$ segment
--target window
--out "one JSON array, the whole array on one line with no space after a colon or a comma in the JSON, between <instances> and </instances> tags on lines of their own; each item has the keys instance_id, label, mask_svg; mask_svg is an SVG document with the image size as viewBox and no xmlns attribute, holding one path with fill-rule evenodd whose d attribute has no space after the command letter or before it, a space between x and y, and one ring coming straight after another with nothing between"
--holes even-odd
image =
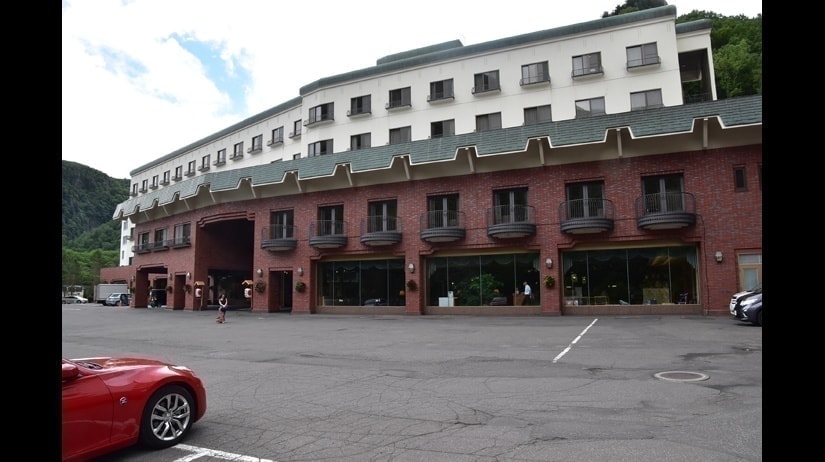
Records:
<instances>
[{"instance_id":1,"label":"window","mask_svg":"<svg viewBox=\"0 0 825 462\"><path fill-rule=\"evenodd\" d=\"M271 212L270 217L270 226L269 239L290 239L294 238L294 214L293 210L285 210L281 211Z\"/></svg>"},{"instance_id":2,"label":"window","mask_svg":"<svg viewBox=\"0 0 825 462\"><path fill-rule=\"evenodd\" d=\"M200 171L204 171L209 169L210 167L210 160L211 156L209 155L204 155L202 158L201 164Z\"/></svg>"},{"instance_id":3,"label":"window","mask_svg":"<svg viewBox=\"0 0 825 462\"><path fill-rule=\"evenodd\" d=\"M159 185L159 177L158 175L154 175L152 178L151 188L153 189L157 189Z\"/></svg>"},{"instance_id":4,"label":"window","mask_svg":"<svg viewBox=\"0 0 825 462\"><path fill-rule=\"evenodd\" d=\"M635 92L630 94L631 104L631 111L642 110L652 108L658 108L663 107L661 89L651 90L640 92Z\"/></svg>"},{"instance_id":5,"label":"window","mask_svg":"<svg viewBox=\"0 0 825 462\"><path fill-rule=\"evenodd\" d=\"M576 118L579 118L605 114L605 106L604 97L576 101Z\"/></svg>"},{"instance_id":6,"label":"window","mask_svg":"<svg viewBox=\"0 0 825 462\"><path fill-rule=\"evenodd\" d=\"M459 194L450 194L448 195L442 195L432 196L428 198L428 220L427 225L428 229L452 226L458 226Z\"/></svg>"},{"instance_id":7,"label":"window","mask_svg":"<svg viewBox=\"0 0 825 462\"><path fill-rule=\"evenodd\" d=\"M333 139L328 139L309 144L308 147L308 157L311 157L329 154L333 153Z\"/></svg>"},{"instance_id":8,"label":"window","mask_svg":"<svg viewBox=\"0 0 825 462\"><path fill-rule=\"evenodd\" d=\"M193 160L188 162L188 169L186 173L187 177L195 174L196 166L196 162L197 161Z\"/></svg>"},{"instance_id":9,"label":"window","mask_svg":"<svg viewBox=\"0 0 825 462\"><path fill-rule=\"evenodd\" d=\"M626 48L627 60L627 67L629 68L661 63L658 54L657 45L655 42L641 45L629 47Z\"/></svg>"},{"instance_id":10,"label":"window","mask_svg":"<svg viewBox=\"0 0 825 462\"><path fill-rule=\"evenodd\" d=\"M183 167L181 166L177 166L175 169L175 175L173 179L176 180L181 180L183 176Z\"/></svg>"},{"instance_id":11,"label":"window","mask_svg":"<svg viewBox=\"0 0 825 462\"><path fill-rule=\"evenodd\" d=\"M163 248L168 246L167 239L167 228L163 228L155 230L154 235L154 248Z\"/></svg>"},{"instance_id":12,"label":"window","mask_svg":"<svg viewBox=\"0 0 825 462\"><path fill-rule=\"evenodd\" d=\"M319 207L318 211L317 236L329 235L340 235L344 233L343 214L343 205L336 205L334 206L327 206Z\"/></svg>"},{"instance_id":13,"label":"window","mask_svg":"<svg viewBox=\"0 0 825 462\"><path fill-rule=\"evenodd\" d=\"M407 142L411 141L411 127L409 126L390 129L389 134L390 139L389 142L391 144L395 144Z\"/></svg>"},{"instance_id":14,"label":"window","mask_svg":"<svg viewBox=\"0 0 825 462\"><path fill-rule=\"evenodd\" d=\"M139 234L137 248L135 249L137 252L141 252L145 253L151 250L150 243L150 232L144 232Z\"/></svg>"},{"instance_id":15,"label":"window","mask_svg":"<svg viewBox=\"0 0 825 462\"><path fill-rule=\"evenodd\" d=\"M260 152L262 149L263 145L263 141L262 134L255 136L252 139L252 145L248 150L247 152L251 153L256 152Z\"/></svg>"},{"instance_id":16,"label":"window","mask_svg":"<svg viewBox=\"0 0 825 462\"><path fill-rule=\"evenodd\" d=\"M293 126L293 131L289 133L289 138L292 138L301 136L302 125L300 124L302 123L301 119L294 121Z\"/></svg>"},{"instance_id":17,"label":"window","mask_svg":"<svg viewBox=\"0 0 825 462\"><path fill-rule=\"evenodd\" d=\"M379 232L397 231L397 200L370 202L368 206L367 228L366 232L370 233Z\"/></svg>"},{"instance_id":18,"label":"window","mask_svg":"<svg viewBox=\"0 0 825 462\"><path fill-rule=\"evenodd\" d=\"M386 109L390 109L402 107L411 106L411 88L409 87L402 88L389 91L389 101L386 106Z\"/></svg>"},{"instance_id":19,"label":"window","mask_svg":"<svg viewBox=\"0 0 825 462\"><path fill-rule=\"evenodd\" d=\"M566 185L566 209L567 215L566 219L575 219L591 217L604 217L604 184L601 180L594 182L590 182L570 184Z\"/></svg>"},{"instance_id":20,"label":"window","mask_svg":"<svg viewBox=\"0 0 825 462\"><path fill-rule=\"evenodd\" d=\"M323 121L334 120L334 103L328 103L319 105L309 109L308 117L307 121L307 125L309 125Z\"/></svg>"},{"instance_id":21,"label":"window","mask_svg":"<svg viewBox=\"0 0 825 462\"><path fill-rule=\"evenodd\" d=\"M524 222L528 221L530 217L527 199L527 188L518 188L514 189L494 191L493 224L500 224Z\"/></svg>"},{"instance_id":22,"label":"window","mask_svg":"<svg viewBox=\"0 0 825 462\"><path fill-rule=\"evenodd\" d=\"M551 105L543 105L524 109L524 124L529 125L546 122L552 121Z\"/></svg>"},{"instance_id":23,"label":"window","mask_svg":"<svg viewBox=\"0 0 825 462\"><path fill-rule=\"evenodd\" d=\"M147 179L143 179L141 184L141 188L139 192L143 193L147 192L148 188L148 181Z\"/></svg>"},{"instance_id":24,"label":"window","mask_svg":"<svg viewBox=\"0 0 825 462\"><path fill-rule=\"evenodd\" d=\"M232 154L232 159L241 158L243 157L243 147L244 143L243 142L239 142L234 145L233 156Z\"/></svg>"},{"instance_id":25,"label":"window","mask_svg":"<svg viewBox=\"0 0 825 462\"><path fill-rule=\"evenodd\" d=\"M601 63L600 52L593 53L572 57L572 68L573 66L572 76L575 77L593 74L603 73L603 71Z\"/></svg>"},{"instance_id":26,"label":"window","mask_svg":"<svg viewBox=\"0 0 825 462\"><path fill-rule=\"evenodd\" d=\"M294 160L296 159L300 159L301 156L300 153L295 153L297 154L293 154L292 159Z\"/></svg>"},{"instance_id":27,"label":"window","mask_svg":"<svg viewBox=\"0 0 825 462\"><path fill-rule=\"evenodd\" d=\"M499 70L491 71L475 74L474 79L474 86L472 89L473 94L496 90L500 90L499 77Z\"/></svg>"},{"instance_id":28,"label":"window","mask_svg":"<svg viewBox=\"0 0 825 462\"><path fill-rule=\"evenodd\" d=\"M271 137L267 144L268 145L272 145L284 142L283 141L283 126L273 129L271 133Z\"/></svg>"},{"instance_id":29,"label":"window","mask_svg":"<svg viewBox=\"0 0 825 462\"><path fill-rule=\"evenodd\" d=\"M132 196L136 196L138 193L138 185L137 183L133 183L132 186L131 194Z\"/></svg>"},{"instance_id":30,"label":"window","mask_svg":"<svg viewBox=\"0 0 825 462\"><path fill-rule=\"evenodd\" d=\"M548 61L524 65L522 66L521 71L522 76L520 82L521 86L550 81Z\"/></svg>"},{"instance_id":31,"label":"window","mask_svg":"<svg viewBox=\"0 0 825 462\"><path fill-rule=\"evenodd\" d=\"M170 179L171 175L169 170L168 170L163 173L163 178L161 184L166 185L170 183Z\"/></svg>"},{"instance_id":32,"label":"window","mask_svg":"<svg viewBox=\"0 0 825 462\"><path fill-rule=\"evenodd\" d=\"M221 165L225 163L226 161L226 149L221 149L217 151L217 159L215 164L217 165Z\"/></svg>"},{"instance_id":33,"label":"window","mask_svg":"<svg viewBox=\"0 0 825 462\"><path fill-rule=\"evenodd\" d=\"M351 116L371 113L371 94L362 96L351 98L351 106L347 114L349 116Z\"/></svg>"},{"instance_id":34,"label":"window","mask_svg":"<svg viewBox=\"0 0 825 462\"><path fill-rule=\"evenodd\" d=\"M190 235L191 225L192 224L188 223L181 224L175 225L174 230L174 240L173 245L175 246L188 245L190 242Z\"/></svg>"},{"instance_id":35,"label":"window","mask_svg":"<svg viewBox=\"0 0 825 462\"><path fill-rule=\"evenodd\" d=\"M501 112L476 116L476 131L479 132L491 130L498 129L502 128L501 123Z\"/></svg>"},{"instance_id":36,"label":"window","mask_svg":"<svg viewBox=\"0 0 825 462\"><path fill-rule=\"evenodd\" d=\"M449 120L441 121L431 123L431 138L434 138L446 136L451 136L455 134L455 123L453 118Z\"/></svg>"},{"instance_id":37,"label":"window","mask_svg":"<svg viewBox=\"0 0 825 462\"><path fill-rule=\"evenodd\" d=\"M645 203L645 214L673 212L681 212L685 210L685 205L683 189L683 177L680 173L671 175L655 176L643 178L643 191Z\"/></svg>"},{"instance_id":38,"label":"window","mask_svg":"<svg viewBox=\"0 0 825 462\"><path fill-rule=\"evenodd\" d=\"M365 133L363 134L355 135L351 136L350 150L356 150L371 147L371 133Z\"/></svg>"},{"instance_id":39,"label":"window","mask_svg":"<svg viewBox=\"0 0 825 462\"><path fill-rule=\"evenodd\" d=\"M427 98L427 101L434 101L454 98L453 83L453 79L447 79L430 83L430 93Z\"/></svg>"},{"instance_id":40,"label":"window","mask_svg":"<svg viewBox=\"0 0 825 462\"><path fill-rule=\"evenodd\" d=\"M405 306L404 294L405 290L406 263L402 257L391 259L377 259L318 262L318 278L319 302L326 306Z\"/></svg>"},{"instance_id":41,"label":"window","mask_svg":"<svg viewBox=\"0 0 825 462\"><path fill-rule=\"evenodd\" d=\"M740 192L747 191L746 178L746 171L744 166L735 166L734 169L734 181L735 191Z\"/></svg>"}]
</instances>

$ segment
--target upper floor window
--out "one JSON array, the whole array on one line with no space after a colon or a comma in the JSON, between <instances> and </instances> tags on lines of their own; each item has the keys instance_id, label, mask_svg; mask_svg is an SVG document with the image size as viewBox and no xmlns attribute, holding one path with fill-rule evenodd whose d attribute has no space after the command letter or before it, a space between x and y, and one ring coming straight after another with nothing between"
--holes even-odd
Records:
<instances>
[{"instance_id":1,"label":"upper floor window","mask_svg":"<svg viewBox=\"0 0 825 462\"><path fill-rule=\"evenodd\" d=\"M371 113L371 94L362 96L351 98L351 104L347 114L349 116Z\"/></svg>"},{"instance_id":2,"label":"upper floor window","mask_svg":"<svg viewBox=\"0 0 825 462\"><path fill-rule=\"evenodd\" d=\"M296 137L301 136L302 127L302 123L301 119L300 119L293 122L293 131L289 133L289 138L293 138Z\"/></svg>"},{"instance_id":3,"label":"upper floor window","mask_svg":"<svg viewBox=\"0 0 825 462\"><path fill-rule=\"evenodd\" d=\"M333 206L323 206L318 208L318 220L316 233L318 236L327 235L339 235L344 234L344 218L343 214L344 210L343 205L335 205Z\"/></svg>"},{"instance_id":4,"label":"upper floor window","mask_svg":"<svg viewBox=\"0 0 825 462\"><path fill-rule=\"evenodd\" d=\"M162 247L168 245L167 240L167 232L168 232L167 228L163 228L155 230L154 235L154 241L155 247Z\"/></svg>"},{"instance_id":5,"label":"upper floor window","mask_svg":"<svg viewBox=\"0 0 825 462\"><path fill-rule=\"evenodd\" d=\"M152 178L152 180L151 187L154 189L158 188L159 184L159 177L158 175L154 175Z\"/></svg>"},{"instance_id":6,"label":"upper floor window","mask_svg":"<svg viewBox=\"0 0 825 462\"><path fill-rule=\"evenodd\" d=\"M550 82L548 61L523 65L521 69L521 75L520 86L528 85L543 82Z\"/></svg>"},{"instance_id":7,"label":"upper floor window","mask_svg":"<svg viewBox=\"0 0 825 462\"><path fill-rule=\"evenodd\" d=\"M428 199L428 217L427 228L439 228L449 226L458 226L459 198L459 194L448 194L444 195L430 196Z\"/></svg>"},{"instance_id":8,"label":"upper floor window","mask_svg":"<svg viewBox=\"0 0 825 462\"><path fill-rule=\"evenodd\" d=\"M293 154L292 158L293 160L300 159L301 155L300 153L295 153L297 154Z\"/></svg>"},{"instance_id":9,"label":"upper floor window","mask_svg":"<svg viewBox=\"0 0 825 462\"><path fill-rule=\"evenodd\" d=\"M576 109L576 118L579 118L605 114L605 101L603 97L575 101Z\"/></svg>"},{"instance_id":10,"label":"upper floor window","mask_svg":"<svg viewBox=\"0 0 825 462\"><path fill-rule=\"evenodd\" d=\"M371 133L363 133L365 134L351 135L350 150L355 150L367 148L371 146Z\"/></svg>"},{"instance_id":11,"label":"upper floor window","mask_svg":"<svg viewBox=\"0 0 825 462\"><path fill-rule=\"evenodd\" d=\"M746 174L745 166L734 166L734 187L736 192L740 192L747 191Z\"/></svg>"},{"instance_id":12,"label":"upper floor window","mask_svg":"<svg viewBox=\"0 0 825 462\"><path fill-rule=\"evenodd\" d=\"M283 126L273 129L271 133L271 138L266 144L271 145L283 142L283 134L284 136Z\"/></svg>"},{"instance_id":13,"label":"upper floor window","mask_svg":"<svg viewBox=\"0 0 825 462\"><path fill-rule=\"evenodd\" d=\"M573 67L572 76L574 77L592 74L598 74L603 72L601 61L601 53L599 52L587 54L572 57L572 69Z\"/></svg>"},{"instance_id":14,"label":"upper floor window","mask_svg":"<svg viewBox=\"0 0 825 462\"><path fill-rule=\"evenodd\" d=\"M244 142L239 142L234 145L232 159L243 157Z\"/></svg>"},{"instance_id":15,"label":"upper floor window","mask_svg":"<svg viewBox=\"0 0 825 462\"><path fill-rule=\"evenodd\" d=\"M390 109L408 106L411 106L411 87L402 88L389 91L389 101L386 106L386 109Z\"/></svg>"},{"instance_id":16,"label":"upper floor window","mask_svg":"<svg viewBox=\"0 0 825 462\"><path fill-rule=\"evenodd\" d=\"M409 126L390 129L389 134L389 144L395 144L402 143L411 141L411 129L412 128Z\"/></svg>"},{"instance_id":17,"label":"upper floor window","mask_svg":"<svg viewBox=\"0 0 825 462\"><path fill-rule=\"evenodd\" d=\"M661 89L657 89L655 90L650 90L639 92L630 93L631 107L631 111L663 107Z\"/></svg>"},{"instance_id":18,"label":"upper floor window","mask_svg":"<svg viewBox=\"0 0 825 462\"><path fill-rule=\"evenodd\" d=\"M220 165L225 163L226 161L226 150L225 148L217 151L217 154L216 165Z\"/></svg>"},{"instance_id":19,"label":"upper floor window","mask_svg":"<svg viewBox=\"0 0 825 462\"><path fill-rule=\"evenodd\" d=\"M329 154L333 153L333 139L328 139L309 144L308 147L308 157L311 157Z\"/></svg>"},{"instance_id":20,"label":"upper floor window","mask_svg":"<svg viewBox=\"0 0 825 462\"><path fill-rule=\"evenodd\" d=\"M132 186L131 196L136 196L138 193L138 183L133 183Z\"/></svg>"},{"instance_id":21,"label":"upper floor window","mask_svg":"<svg viewBox=\"0 0 825 462\"><path fill-rule=\"evenodd\" d=\"M628 47L626 48L627 60L627 67L629 68L654 64L659 64L660 60L656 43L650 43L646 44Z\"/></svg>"},{"instance_id":22,"label":"upper floor window","mask_svg":"<svg viewBox=\"0 0 825 462\"><path fill-rule=\"evenodd\" d=\"M455 134L455 123L454 119L450 119L431 123L431 138L434 138L446 136L451 136Z\"/></svg>"},{"instance_id":23,"label":"upper floor window","mask_svg":"<svg viewBox=\"0 0 825 462\"><path fill-rule=\"evenodd\" d=\"M188 223L179 224L174 226L174 245L189 244L190 240L191 224Z\"/></svg>"},{"instance_id":24,"label":"upper floor window","mask_svg":"<svg viewBox=\"0 0 825 462\"><path fill-rule=\"evenodd\" d=\"M163 172L162 184L164 184L165 185L170 183L170 176L171 178L170 171L168 170Z\"/></svg>"},{"instance_id":25,"label":"upper floor window","mask_svg":"<svg viewBox=\"0 0 825 462\"><path fill-rule=\"evenodd\" d=\"M283 210L279 211L271 212L270 217L270 239L290 239L294 238L294 210Z\"/></svg>"},{"instance_id":26,"label":"upper floor window","mask_svg":"<svg viewBox=\"0 0 825 462\"><path fill-rule=\"evenodd\" d=\"M528 202L527 188L516 188L514 189L509 189L494 191L493 199L494 203L493 212L493 218L494 224L512 223L529 221L530 217Z\"/></svg>"},{"instance_id":27,"label":"upper floor window","mask_svg":"<svg viewBox=\"0 0 825 462\"><path fill-rule=\"evenodd\" d=\"M252 141L252 145L248 150L249 153L261 151L263 146L263 136L264 135L260 134L258 135L253 137L251 141Z\"/></svg>"},{"instance_id":28,"label":"upper floor window","mask_svg":"<svg viewBox=\"0 0 825 462\"><path fill-rule=\"evenodd\" d=\"M200 171L204 171L209 169L210 167L210 160L211 156L209 155L204 155L201 162L201 166L199 169Z\"/></svg>"},{"instance_id":29,"label":"upper floor window","mask_svg":"<svg viewBox=\"0 0 825 462\"><path fill-rule=\"evenodd\" d=\"M427 101L433 101L454 98L453 79L447 79L430 83L430 93L427 98Z\"/></svg>"},{"instance_id":30,"label":"upper floor window","mask_svg":"<svg viewBox=\"0 0 825 462\"><path fill-rule=\"evenodd\" d=\"M541 106L533 107L524 109L524 124L529 125L552 121L551 105L543 105Z\"/></svg>"},{"instance_id":31,"label":"upper floor window","mask_svg":"<svg viewBox=\"0 0 825 462\"><path fill-rule=\"evenodd\" d=\"M397 200L388 200L369 203L368 208L367 233L378 232L397 231Z\"/></svg>"},{"instance_id":32,"label":"upper floor window","mask_svg":"<svg viewBox=\"0 0 825 462\"><path fill-rule=\"evenodd\" d=\"M188 162L188 169L186 173L186 175L190 176L195 174L196 166L196 162L197 161L193 160Z\"/></svg>"},{"instance_id":33,"label":"upper floor window","mask_svg":"<svg viewBox=\"0 0 825 462\"><path fill-rule=\"evenodd\" d=\"M500 90L499 71L495 70L476 74L474 76L474 86L472 89L473 94L496 90Z\"/></svg>"},{"instance_id":34,"label":"upper floor window","mask_svg":"<svg viewBox=\"0 0 825 462\"><path fill-rule=\"evenodd\" d=\"M175 169L175 175L173 179L178 180L182 179L183 175L183 167L181 166L177 166Z\"/></svg>"},{"instance_id":35,"label":"upper floor window","mask_svg":"<svg viewBox=\"0 0 825 462\"><path fill-rule=\"evenodd\" d=\"M645 213L676 212L680 212L685 210L685 205L683 177L681 174L669 174L671 175L651 176L643 178L642 183L645 202Z\"/></svg>"},{"instance_id":36,"label":"upper floor window","mask_svg":"<svg viewBox=\"0 0 825 462\"><path fill-rule=\"evenodd\" d=\"M568 219L592 217L604 217L604 181L594 181L592 182L575 183L566 185L566 207Z\"/></svg>"},{"instance_id":37,"label":"upper floor window","mask_svg":"<svg viewBox=\"0 0 825 462\"><path fill-rule=\"evenodd\" d=\"M501 119L501 112L494 113L481 115L476 116L476 131L479 132L491 130L498 129L502 128Z\"/></svg>"},{"instance_id":38,"label":"upper floor window","mask_svg":"<svg viewBox=\"0 0 825 462\"><path fill-rule=\"evenodd\" d=\"M144 179L145 180L142 180L140 192L143 193L147 192L148 188L148 180Z\"/></svg>"},{"instance_id":39,"label":"upper floor window","mask_svg":"<svg viewBox=\"0 0 825 462\"><path fill-rule=\"evenodd\" d=\"M334 103L330 102L313 107L309 109L308 118L306 124L309 125L319 122L323 121L334 120Z\"/></svg>"}]
</instances>

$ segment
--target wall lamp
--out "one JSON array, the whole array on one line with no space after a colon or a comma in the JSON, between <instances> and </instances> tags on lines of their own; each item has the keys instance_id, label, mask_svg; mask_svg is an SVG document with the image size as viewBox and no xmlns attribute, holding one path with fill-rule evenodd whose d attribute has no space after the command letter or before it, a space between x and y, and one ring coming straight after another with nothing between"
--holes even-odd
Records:
<instances>
[{"instance_id":1,"label":"wall lamp","mask_svg":"<svg viewBox=\"0 0 825 462\"><path fill-rule=\"evenodd\" d=\"M297 270L298 275L301 276L303 275L304 271L302 267L298 267Z\"/></svg>"},{"instance_id":2,"label":"wall lamp","mask_svg":"<svg viewBox=\"0 0 825 462\"><path fill-rule=\"evenodd\" d=\"M173 274L171 273L168 274L168 279L172 279L173 278Z\"/></svg>"},{"instance_id":3,"label":"wall lamp","mask_svg":"<svg viewBox=\"0 0 825 462\"><path fill-rule=\"evenodd\" d=\"M716 251L715 254L715 258L717 263L721 263L723 260L723 253L720 251Z\"/></svg>"},{"instance_id":4,"label":"wall lamp","mask_svg":"<svg viewBox=\"0 0 825 462\"><path fill-rule=\"evenodd\" d=\"M409 263L407 268L409 272L410 273L414 273L415 269L415 265L413 263Z\"/></svg>"},{"instance_id":5,"label":"wall lamp","mask_svg":"<svg viewBox=\"0 0 825 462\"><path fill-rule=\"evenodd\" d=\"M187 279L191 279L191 274L192 273L188 272L186 274Z\"/></svg>"},{"instance_id":6,"label":"wall lamp","mask_svg":"<svg viewBox=\"0 0 825 462\"><path fill-rule=\"evenodd\" d=\"M131 281L134 282L135 282L136 278L133 274L131 277Z\"/></svg>"},{"instance_id":7,"label":"wall lamp","mask_svg":"<svg viewBox=\"0 0 825 462\"><path fill-rule=\"evenodd\" d=\"M553 262L552 258L548 257L547 259L546 257L545 264L546 268L552 268L553 264Z\"/></svg>"},{"instance_id":8,"label":"wall lamp","mask_svg":"<svg viewBox=\"0 0 825 462\"><path fill-rule=\"evenodd\" d=\"M257 268L256 275L257 273L258 277L261 277L263 275L263 271L260 267L258 270Z\"/></svg>"}]
</instances>

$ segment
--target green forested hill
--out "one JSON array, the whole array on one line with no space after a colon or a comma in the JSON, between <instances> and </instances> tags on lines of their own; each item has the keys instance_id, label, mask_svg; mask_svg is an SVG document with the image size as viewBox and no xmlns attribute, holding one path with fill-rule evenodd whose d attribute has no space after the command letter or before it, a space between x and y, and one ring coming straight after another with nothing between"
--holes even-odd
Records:
<instances>
[{"instance_id":1,"label":"green forested hill","mask_svg":"<svg viewBox=\"0 0 825 462\"><path fill-rule=\"evenodd\" d=\"M78 251L88 251L97 249L119 251L120 223L112 219L116 206L128 198L129 186L129 179L115 179L96 169L77 163L63 160L62 165L62 246Z\"/></svg>"}]
</instances>

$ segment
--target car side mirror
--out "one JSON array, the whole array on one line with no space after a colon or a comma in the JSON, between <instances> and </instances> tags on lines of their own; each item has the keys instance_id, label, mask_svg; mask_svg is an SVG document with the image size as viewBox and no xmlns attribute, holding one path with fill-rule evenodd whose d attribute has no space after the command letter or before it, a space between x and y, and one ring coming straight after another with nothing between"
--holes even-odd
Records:
<instances>
[{"instance_id":1,"label":"car side mirror","mask_svg":"<svg viewBox=\"0 0 825 462\"><path fill-rule=\"evenodd\" d=\"M67 363L62 363L62 380L66 380L74 378L79 375L79 371L77 366L73 364Z\"/></svg>"}]
</instances>

